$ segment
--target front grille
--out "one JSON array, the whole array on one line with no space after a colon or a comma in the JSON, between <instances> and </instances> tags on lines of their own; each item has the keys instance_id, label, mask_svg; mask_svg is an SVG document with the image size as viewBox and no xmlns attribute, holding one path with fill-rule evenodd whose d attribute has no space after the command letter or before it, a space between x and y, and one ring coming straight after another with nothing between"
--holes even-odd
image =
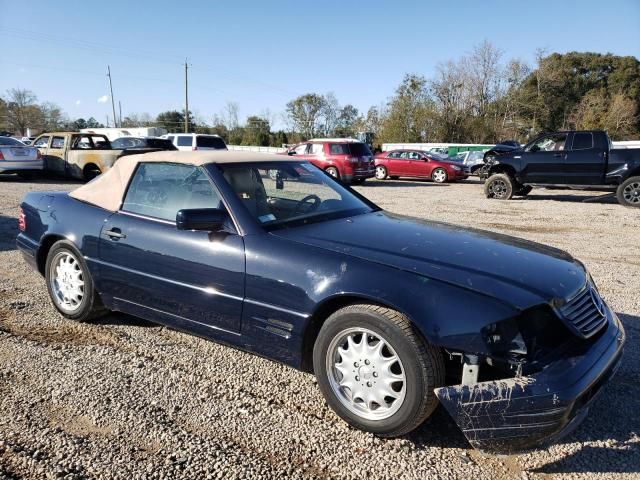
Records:
<instances>
[{"instance_id":1,"label":"front grille","mask_svg":"<svg viewBox=\"0 0 640 480\"><path fill-rule=\"evenodd\" d=\"M559 309L560 314L578 334L584 338L589 338L600 330L606 323L606 305L593 285L589 282L582 290Z\"/></svg>"}]
</instances>

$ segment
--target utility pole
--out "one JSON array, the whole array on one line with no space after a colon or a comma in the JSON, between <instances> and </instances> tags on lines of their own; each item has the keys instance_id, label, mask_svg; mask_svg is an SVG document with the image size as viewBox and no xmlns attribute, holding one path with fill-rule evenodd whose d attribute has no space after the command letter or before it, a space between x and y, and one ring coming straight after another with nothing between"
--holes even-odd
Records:
<instances>
[{"instance_id":1,"label":"utility pole","mask_svg":"<svg viewBox=\"0 0 640 480\"><path fill-rule=\"evenodd\" d=\"M122 112L121 103L119 100L119 124L121 128L122 126Z\"/></svg>"},{"instance_id":2,"label":"utility pole","mask_svg":"<svg viewBox=\"0 0 640 480\"><path fill-rule=\"evenodd\" d=\"M109 127L109 116L107 113L106 118L106 125L108 129Z\"/></svg>"},{"instance_id":3,"label":"utility pole","mask_svg":"<svg viewBox=\"0 0 640 480\"><path fill-rule=\"evenodd\" d=\"M110 71L110 67L108 64L108 74L110 90L112 107L113 112L114 126L117 127L117 118L115 110L115 105L112 86L112 81Z\"/></svg>"},{"instance_id":4,"label":"utility pole","mask_svg":"<svg viewBox=\"0 0 640 480\"><path fill-rule=\"evenodd\" d=\"M188 133L189 125L189 118L188 95L188 65L186 57L185 59L184 67L185 69L185 104L184 127L184 133Z\"/></svg>"}]
</instances>

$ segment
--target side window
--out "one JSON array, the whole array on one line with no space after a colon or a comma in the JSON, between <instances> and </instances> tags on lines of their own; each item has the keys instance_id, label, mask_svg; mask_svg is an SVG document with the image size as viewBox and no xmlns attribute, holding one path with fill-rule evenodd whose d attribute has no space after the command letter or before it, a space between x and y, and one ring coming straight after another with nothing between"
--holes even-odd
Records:
<instances>
[{"instance_id":1,"label":"side window","mask_svg":"<svg viewBox=\"0 0 640 480\"><path fill-rule=\"evenodd\" d=\"M168 136L167 139L171 142L173 143L174 141L174 136Z\"/></svg>"},{"instance_id":2,"label":"side window","mask_svg":"<svg viewBox=\"0 0 640 480\"><path fill-rule=\"evenodd\" d=\"M323 148L324 144L320 143L314 143L312 144L311 145L310 154L315 155L319 155L323 153Z\"/></svg>"},{"instance_id":3,"label":"side window","mask_svg":"<svg viewBox=\"0 0 640 480\"><path fill-rule=\"evenodd\" d=\"M589 149L593 148L593 134L589 132L580 132L574 134L572 145L572 150L580 150Z\"/></svg>"},{"instance_id":4,"label":"side window","mask_svg":"<svg viewBox=\"0 0 640 480\"><path fill-rule=\"evenodd\" d=\"M54 136L52 139L50 148L55 149L60 149L64 148L65 138L63 137Z\"/></svg>"},{"instance_id":5,"label":"side window","mask_svg":"<svg viewBox=\"0 0 640 480\"><path fill-rule=\"evenodd\" d=\"M349 148L347 144L337 144L333 143L329 145L331 155L349 155L350 153Z\"/></svg>"},{"instance_id":6,"label":"side window","mask_svg":"<svg viewBox=\"0 0 640 480\"><path fill-rule=\"evenodd\" d=\"M178 135L180 136L177 136L177 146L186 146L191 147L193 142L193 137L191 136L181 135L183 136Z\"/></svg>"},{"instance_id":7,"label":"side window","mask_svg":"<svg viewBox=\"0 0 640 480\"><path fill-rule=\"evenodd\" d=\"M401 152L391 152L388 156L388 158L400 158Z\"/></svg>"},{"instance_id":8,"label":"side window","mask_svg":"<svg viewBox=\"0 0 640 480\"><path fill-rule=\"evenodd\" d=\"M80 135L82 136L77 136L74 141L73 146L74 149L91 149L92 145L90 137L85 135Z\"/></svg>"},{"instance_id":9,"label":"side window","mask_svg":"<svg viewBox=\"0 0 640 480\"><path fill-rule=\"evenodd\" d=\"M400 154L400 158L405 160L409 159L410 152L403 152Z\"/></svg>"},{"instance_id":10,"label":"side window","mask_svg":"<svg viewBox=\"0 0 640 480\"><path fill-rule=\"evenodd\" d=\"M420 160L420 154L417 152L409 152L408 157L411 160Z\"/></svg>"},{"instance_id":11,"label":"side window","mask_svg":"<svg viewBox=\"0 0 640 480\"><path fill-rule=\"evenodd\" d=\"M123 202L122 209L124 211L175 222L176 215L179 210L189 208L222 208L220 196L201 167L187 165L155 162L153 163L141 163L134 174Z\"/></svg>"},{"instance_id":12,"label":"side window","mask_svg":"<svg viewBox=\"0 0 640 480\"><path fill-rule=\"evenodd\" d=\"M542 152L561 151L565 149L565 144L567 135L563 133L558 134L550 135L541 138L533 143L529 149L530 152L536 152L540 151Z\"/></svg>"},{"instance_id":13,"label":"side window","mask_svg":"<svg viewBox=\"0 0 640 480\"><path fill-rule=\"evenodd\" d=\"M100 136L92 136L91 138L93 146L93 148L98 149L110 149L110 143L108 139L104 137Z\"/></svg>"},{"instance_id":14,"label":"side window","mask_svg":"<svg viewBox=\"0 0 640 480\"><path fill-rule=\"evenodd\" d=\"M294 151L296 155L304 155L306 152L308 144L302 144L296 147L295 147Z\"/></svg>"},{"instance_id":15,"label":"side window","mask_svg":"<svg viewBox=\"0 0 640 480\"><path fill-rule=\"evenodd\" d=\"M37 147L47 147L47 146L49 142L49 136L45 136L38 138L33 145Z\"/></svg>"}]
</instances>

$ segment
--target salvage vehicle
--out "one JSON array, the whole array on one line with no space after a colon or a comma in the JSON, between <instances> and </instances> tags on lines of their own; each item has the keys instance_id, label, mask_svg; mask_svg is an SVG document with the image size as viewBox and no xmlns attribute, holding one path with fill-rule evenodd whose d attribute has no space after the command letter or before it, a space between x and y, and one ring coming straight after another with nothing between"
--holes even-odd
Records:
<instances>
[{"instance_id":1,"label":"salvage vehicle","mask_svg":"<svg viewBox=\"0 0 640 480\"><path fill-rule=\"evenodd\" d=\"M464 151L466 152L461 152L450 158L456 161L461 162L465 169L471 175L477 175L479 170L484 166L484 151Z\"/></svg>"},{"instance_id":2,"label":"salvage vehicle","mask_svg":"<svg viewBox=\"0 0 640 480\"><path fill-rule=\"evenodd\" d=\"M290 156L294 156L298 159L308 161L329 174L347 184L362 184L369 178L373 178L375 173L372 153L366 144L355 139L335 138L336 139L325 138L323 139L313 139L293 146L285 153Z\"/></svg>"},{"instance_id":3,"label":"salvage vehicle","mask_svg":"<svg viewBox=\"0 0 640 480\"><path fill-rule=\"evenodd\" d=\"M16 139L5 136L0 136L0 173L3 174L17 173L21 178L30 179L43 170L43 158L38 149L24 144Z\"/></svg>"},{"instance_id":4,"label":"salvage vehicle","mask_svg":"<svg viewBox=\"0 0 640 480\"><path fill-rule=\"evenodd\" d=\"M615 192L619 204L631 207L640 207L640 149L614 149L606 131L567 131L544 134L520 148L492 149L485 154L484 160L485 164L480 172L481 178L485 178L485 193L488 198L507 200L515 196L525 196L536 186L556 188Z\"/></svg>"},{"instance_id":5,"label":"salvage vehicle","mask_svg":"<svg viewBox=\"0 0 640 480\"><path fill-rule=\"evenodd\" d=\"M405 177L429 179L436 183L445 183L466 179L469 175L461 161L453 161L434 153L416 150L393 150L379 153L375 156L376 178L382 180L389 178L394 179Z\"/></svg>"},{"instance_id":6,"label":"salvage vehicle","mask_svg":"<svg viewBox=\"0 0 640 480\"><path fill-rule=\"evenodd\" d=\"M88 181L106 171L113 165L122 152L112 148L109 140L105 135L99 134L64 132L54 132L41 135L34 140L33 145L38 148L44 158L44 165L46 171Z\"/></svg>"},{"instance_id":7,"label":"salvage vehicle","mask_svg":"<svg viewBox=\"0 0 640 480\"><path fill-rule=\"evenodd\" d=\"M167 138L146 137L130 137L121 137L111 142L112 148L122 150L118 158L129 155L141 154L159 151L170 150L175 151L179 149Z\"/></svg>"},{"instance_id":8,"label":"salvage vehicle","mask_svg":"<svg viewBox=\"0 0 640 480\"><path fill-rule=\"evenodd\" d=\"M386 438L404 435L421 425L441 402L476 449L504 453L526 450L555 440L583 420L592 402L619 367L625 335L618 317L606 304L584 265L563 251L517 238L388 213L306 161L249 152L158 152L121 158L108 172L71 192L30 192L22 199L17 244L27 262L43 275L54 307L65 317L84 322L112 311L120 311L245 350L315 374L330 407L350 425Z\"/></svg>"}]
</instances>

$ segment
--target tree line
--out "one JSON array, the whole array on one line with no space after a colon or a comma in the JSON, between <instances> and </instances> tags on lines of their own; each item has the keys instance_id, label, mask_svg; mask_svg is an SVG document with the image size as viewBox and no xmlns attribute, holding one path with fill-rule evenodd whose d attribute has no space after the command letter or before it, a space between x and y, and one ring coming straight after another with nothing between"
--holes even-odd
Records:
<instances>
[{"instance_id":1,"label":"tree line","mask_svg":"<svg viewBox=\"0 0 640 480\"><path fill-rule=\"evenodd\" d=\"M238 103L228 102L223 110L208 120L189 111L189 131L199 133L213 133L222 136L228 144L276 146L317 137L351 137L360 132L373 132L376 144L395 142L401 143L426 142L493 143L511 138L523 142L542 132L567 129L605 129L615 141L640 137L640 61L634 57L624 57L607 54L571 52L564 54L537 51L535 65L531 66L519 59L505 59L501 50L486 41L473 48L469 54L439 65L432 79L416 74L406 74L391 97L362 113L351 104L341 105L334 94L307 93L289 101L281 117L285 129L271 130L277 118L270 110L249 116L240 123ZM38 103L34 93L12 88L0 102L0 129L24 134L27 127L45 131L102 127L94 118L69 120L59 107L50 102ZM167 111L153 117L146 113L127 115L121 122L121 127L160 126L171 132L183 132L185 112Z\"/></svg>"}]
</instances>

